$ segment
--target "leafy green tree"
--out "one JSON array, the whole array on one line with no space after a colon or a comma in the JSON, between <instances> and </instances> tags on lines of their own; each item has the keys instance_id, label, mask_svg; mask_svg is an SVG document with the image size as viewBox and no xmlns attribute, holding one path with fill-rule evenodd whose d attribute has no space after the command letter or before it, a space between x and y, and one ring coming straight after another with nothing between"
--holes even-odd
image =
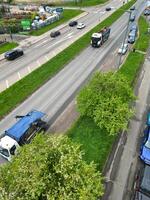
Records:
<instances>
[{"instance_id":1,"label":"leafy green tree","mask_svg":"<svg viewBox=\"0 0 150 200\"><path fill-rule=\"evenodd\" d=\"M102 179L100 174L96 170L95 166L92 162L89 166L86 162L82 160L82 156L83 152L80 151L80 146L74 143L67 137L59 136L60 137L46 136L39 135L34 140L32 144L26 145L19 150L18 156L15 157L12 163L6 165L0 168L0 199L3 200L66 200L93 200L102 195L103 193Z\"/></svg>"},{"instance_id":2,"label":"leafy green tree","mask_svg":"<svg viewBox=\"0 0 150 200\"><path fill-rule=\"evenodd\" d=\"M122 75L115 74L111 72L107 73L103 73L97 72L89 84L84 88L82 90L77 98L77 102L79 111L82 116L87 116L91 117L100 128L104 128L105 129L111 134L116 134L122 129L126 129L128 121L133 114L133 110L129 107L129 103L133 101L135 97L132 90L127 81Z\"/></svg>"}]
</instances>

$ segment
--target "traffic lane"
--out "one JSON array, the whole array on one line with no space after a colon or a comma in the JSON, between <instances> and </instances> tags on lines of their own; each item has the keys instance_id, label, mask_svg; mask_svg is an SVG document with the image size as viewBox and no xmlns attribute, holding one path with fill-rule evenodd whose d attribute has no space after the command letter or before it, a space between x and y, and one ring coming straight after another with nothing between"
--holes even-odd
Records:
<instances>
[{"instance_id":1,"label":"traffic lane","mask_svg":"<svg viewBox=\"0 0 150 200\"><path fill-rule=\"evenodd\" d=\"M77 37L77 38L83 33L81 32L86 30L86 28L90 28L87 26L84 30L80 30L74 29L74 32L68 33L68 35L66 36L61 36L60 38L57 42L58 37L52 40L49 41L55 41L55 43L53 44L48 44L50 43L46 40L42 43L44 44L36 44L35 49L30 49L26 51L25 52L25 56L21 57L18 59L14 61L3 63L0 68L0 75L1 73L0 80L2 81L9 78L10 75L11 77L13 73L16 73L23 68L27 68L27 66L32 65L32 61L33 62L38 59L38 60L43 56L49 52L47 51L56 51L55 47L56 48L59 48L59 43L60 45L62 41L60 39L63 39L65 44L68 36L68 40L71 40L71 37ZM91 17L92 21L89 21L89 23L93 25L93 20ZM27 59L28 54L30 54L30 57ZM42 54L41 52L42 50ZM33 53L34 51L34 55ZM20 61L21 59L21 63Z\"/></svg>"},{"instance_id":2,"label":"traffic lane","mask_svg":"<svg viewBox=\"0 0 150 200\"><path fill-rule=\"evenodd\" d=\"M47 44L49 43L49 37L48 40L44 39L39 45L37 44L35 45L33 49L31 49L27 50L27 52L34 52L34 56L33 53L31 57L26 60L29 62L25 63L26 62L22 60L22 62L20 62L20 59L24 59L22 58L19 59L19 61L14 61L14 65L16 66L13 66L13 63L7 62L6 64L4 63L1 64L1 68L2 68L3 66L5 75L2 76L3 78L8 79L7 75L8 76L13 74L11 73L18 73L16 72L21 73L17 71L23 68L22 63L24 63L24 66L26 69L27 65L28 65L35 60L37 60L37 58L41 57L46 53L48 52L43 52L45 51L41 49L41 48L48 49L47 45L49 45L49 49L52 50L50 49L54 50L51 48L51 44ZM90 17L90 16L88 17L93 20L89 20L88 21L89 24L93 24L94 19L95 21L94 17ZM72 32L69 34L75 34L75 35L79 33L77 32ZM1 74L3 74L3 71L1 70ZM69 30L66 32L63 33L66 34ZM16 70L13 69L17 68L16 69ZM38 46L38 51L37 49ZM25 50L25 54L26 52ZM41 52L42 50L42 54ZM17 66L18 64L18 68ZM40 49L40 52L39 50ZM2 82L2 79L1 80Z\"/></svg>"},{"instance_id":3,"label":"traffic lane","mask_svg":"<svg viewBox=\"0 0 150 200\"><path fill-rule=\"evenodd\" d=\"M107 55L109 51L112 51L113 47L120 36L120 29L112 26L111 38L105 43L103 47L96 49L89 47L86 49L77 57L54 77L38 90L30 97L3 119L0 123L0 134L9 127L15 122L15 116L19 114L24 114L28 112L33 109L37 109L46 112L48 116L47 120L52 120L58 113L65 104L65 103L69 98L73 98L76 92L80 87L87 79L87 78L95 69L99 68L101 62ZM123 31L126 25L122 24L117 24Z\"/></svg>"},{"instance_id":4,"label":"traffic lane","mask_svg":"<svg viewBox=\"0 0 150 200\"><path fill-rule=\"evenodd\" d=\"M40 65L38 64L43 64L44 61L45 63L48 59L49 58L52 56L50 52L50 56L49 54L45 54L44 60L43 62L43 58L40 59L40 56L38 59L34 64L34 62L29 65L25 65L25 66L23 69L21 66L20 71L19 71L12 73L10 72L14 69L12 68L9 70L6 69L6 73L5 75L7 76L3 76L2 72L0 77L3 78L1 82L1 85L0 90L2 91L6 88L7 88L14 83L22 78L33 70L37 68ZM120 23L124 23L124 21L123 17L119 19ZM116 29L117 27L114 23L114 27L116 26ZM125 16L124 16L125 18L127 17ZM78 37L78 35L75 36ZM7 75L9 74L10 76ZM72 38L71 39L72 41Z\"/></svg>"}]
</instances>

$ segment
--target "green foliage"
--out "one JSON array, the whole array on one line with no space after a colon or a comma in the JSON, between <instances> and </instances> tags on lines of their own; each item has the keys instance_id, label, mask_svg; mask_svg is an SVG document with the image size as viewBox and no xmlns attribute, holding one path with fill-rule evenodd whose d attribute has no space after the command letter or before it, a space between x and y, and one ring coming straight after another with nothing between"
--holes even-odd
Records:
<instances>
[{"instance_id":1,"label":"green foliage","mask_svg":"<svg viewBox=\"0 0 150 200\"><path fill-rule=\"evenodd\" d=\"M102 179L100 174L96 170L94 164L86 164L86 162L82 160L82 153L80 149L80 146L74 143L67 137L59 136L60 137L46 136L39 135L39 136L35 138L32 144L26 145L20 149L18 156L14 159L12 163L6 165L0 169L0 175L1 179L0 184L0 200L15 200L13 199L21 200L55 200L53 199L62 200L81 200L85 199L88 200L95 199L99 196L102 196L103 192Z\"/></svg>"},{"instance_id":2,"label":"green foliage","mask_svg":"<svg viewBox=\"0 0 150 200\"><path fill-rule=\"evenodd\" d=\"M146 19L142 16L141 16L138 22L139 28L139 38L134 47L134 48L139 50L142 51L146 51L149 45L149 44L148 40L149 42L150 40L149 41L150 35L148 33L148 29L149 25L146 21Z\"/></svg>"},{"instance_id":3,"label":"green foliage","mask_svg":"<svg viewBox=\"0 0 150 200\"><path fill-rule=\"evenodd\" d=\"M129 102L130 102L135 99L134 98L133 92L128 83L126 79L121 75L117 75L110 72L105 74L99 72L95 74L95 75L89 84L84 88L82 90L79 95L77 99L78 104L78 108L80 112L81 116L87 116L92 118L99 127L103 129L103 128L107 130L107 132L111 134L111 135L118 134L119 131L127 128L128 119L129 120L133 113L133 112L129 107Z\"/></svg>"},{"instance_id":4,"label":"green foliage","mask_svg":"<svg viewBox=\"0 0 150 200\"><path fill-rule=\"evenodd\" d=\"M112 146L113 143L116 138L116 136L109 135L104 129L100 129L94 122L91 118L85 117L80 117L70 130L68 132L68 136L75 142L81 144L81 149L86 153L83 155L83 159L88 163L91 163L93 160L96 165L97 165L97 169L101 172L103 168L106 161L111 150Z\"/></svg>"},{"instance_id":5,"label":"green foliage","mask_svg":"<svg viewBox=\"0 0 150 200\"><path fill-rule=\"evenodd\" d=\"M5 52L10 50L18 46L18 44L14 42L6 42L8 43L3 43L5 44L0 45L0 54L5 53Z\"/></svg>"}]
</instances>

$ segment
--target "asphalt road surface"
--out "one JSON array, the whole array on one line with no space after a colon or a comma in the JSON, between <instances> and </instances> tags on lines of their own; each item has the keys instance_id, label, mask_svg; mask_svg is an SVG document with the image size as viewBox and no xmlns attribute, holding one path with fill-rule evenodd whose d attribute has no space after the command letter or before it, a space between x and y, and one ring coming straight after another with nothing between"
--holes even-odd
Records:
<instances>
[{"instance_id":1,"label":"asphalt road surface","mask_svg":"<svg viewBox=\"0 0 150 200\"><path fill-rule=\"evenodd\" d=\"M42 64L46 62L51 58L64 49L70 44L74 42L76 40L83 35L93 27L98 24L101 20L107 17L118 8L122 5L122 0L114 0L112 1L106 5L101 7L95 7L91 9L88 10L89 14L83 17L77 22L83 22L87 25L86 26L85 28L81 30L77 30L77 28L75 27L71 27L67 26L61 29L61 35L58 37L53 39L48 36L40 40L40 41L29 47L24 49L24 51L25 55L13 61L7 61L5 60L0 62L0 91L2 91L20 79L34 70ZM104 11L107 6L111 6L112 10L108 12Z\"/></svg>"},{"instance_id":2,"label":"asphalt road surface","mask_svg":"<svg viewBox=\"0 0 150 200\"><path fill-rule=\"evenodd\" d=\"M31 110L36 109L45 112L47 115L47 121L51 124L67 105L68 102L74 98L76 93L79 89L88 79L93 71L102 66L103 61L107 56L108 53L116 49L116 45L118 45L120 39L120 44L123 39L127 23L128 17L128 13L125 13L122 17L113 24L111 28L111 34L108 40L101 48L95 49L90 46L86 49L78 56L73 60L62 70L54 77L44 85L38 90L19 106L4 118L0 123L0 133L2 133L10 127L15 121L15 115L21 115L25 114ZM136 4L141 5L139 9L138 16L140 13L141 9L143 9L143 5L140 0L138 0Z\"/></svg>"}]
</instances>

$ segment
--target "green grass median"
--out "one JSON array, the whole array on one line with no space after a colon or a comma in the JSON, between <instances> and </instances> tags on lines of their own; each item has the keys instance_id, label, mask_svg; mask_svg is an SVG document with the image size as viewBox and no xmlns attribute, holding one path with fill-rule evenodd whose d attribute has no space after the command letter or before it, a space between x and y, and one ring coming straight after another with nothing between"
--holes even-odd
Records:
<instances>
[{"instance_id":1,"label":"green grass median","mask_svg":"<svg viewBox=\"0 0 150 200\"><path fill-rule=\"evenodd\" d=\"M8 43L1 44L0 47L0 54L4 53L18 46L18 44L14 42L6 42Z\"/></svg>"},{"instance_id":2,"label":"green grass median","mask_svg":"<svg viewBox=\"0 0 150 200\"><path fill-rule=\"evenodd\" d=\"M83 12L82 10L75 10L65 9L63 13L63 16L60 20L53 23L44 27L40 28L41 29L31 31L29 35L36 36L42 35L44 33L64 23L68 21L69 20L70 20Z\"/></svg>"},{"instance_id":3,"label":"green grass median","mask_svg":"<svg viewBox=\"0 0 150 200\"><path fill-rule=\"evenodd\" d=\"M104 27L105 26L109 26L119 18L125 11L126 10L132 6L135 1L136 0L131 0L129 3L121 7L122 8L116 11L110 16L90 31L71 45L63 51L57 55L49 61L16 83L6 90L1 93L0 94L0 119L22 102L35 91L42 85L52 77L74 58L84 49L90 44L90 38L92 33L97 31Z\"/></svg>"},{"instance_id":4,"label":"green grass median","mask_svg":"<svg viewBox=\"0 0 150 200\"><path fill-rule=\"evenodd\" d=\"M56 5L70 6L81 6L79 7L84 6L92 6L106 3L107 2L109 1L107 0L83 0L79 1L80 2L76 1L68 2L70 1L66 2L62 3L64 4L60 3L62 4L58 4Z\"/></svg>"}]
</instances>

